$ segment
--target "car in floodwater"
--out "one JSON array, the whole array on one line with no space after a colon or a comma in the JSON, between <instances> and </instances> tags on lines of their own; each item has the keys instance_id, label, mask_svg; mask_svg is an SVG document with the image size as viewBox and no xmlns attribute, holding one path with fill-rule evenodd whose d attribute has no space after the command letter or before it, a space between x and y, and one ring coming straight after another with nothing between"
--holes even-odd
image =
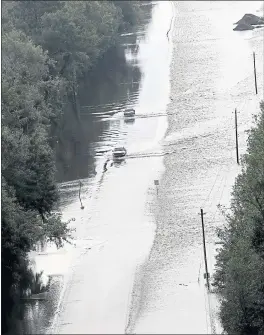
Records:
<instances>
[{"instance_id":1,"label":"car in floodwater","mask_svg":"<svg viewBox=\"0 0 264 335\"><path fill-rule=\"evenodd\" d=\"M127 154L127 149L126 151L125 147L117 147L113 149L112 154L114 159L120 159L124 158Z\"/></svg>"},{"instance_id":2,"label":"car in floodwater","mask_svg":"<svg viewBox=\"0 0 264 335\"><path fill-rule=\"evenodd\" d=\"M124 117L127 118L135 117L135 110L131 108L130 109L126 109L124 112Z\"/></svg>"},{"instance_id":3,"label":"car in floodwater","mask_svg":"<svg viewBox=\"0 0 264 335\"><path fill-rule=\"evenodd\" d=\"M133 124L135 121L135 110L133 109L128 109L124 111L124 122L127 123Z\"/></svg>"}]
</instances>

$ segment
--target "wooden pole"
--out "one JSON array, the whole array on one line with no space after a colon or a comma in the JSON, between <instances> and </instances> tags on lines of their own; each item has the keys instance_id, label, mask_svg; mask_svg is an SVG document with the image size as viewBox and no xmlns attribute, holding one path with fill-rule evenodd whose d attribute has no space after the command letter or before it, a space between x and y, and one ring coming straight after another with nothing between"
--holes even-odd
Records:
<instances>
[{"instance_id":1,"label":"wooden pole","mask_svg":"<svg viewBox=\"0 0 264 335\"><path fill-rule=\"evenodd\" d=\"M237 109L235 109L235 126L236 142L236 153L237 163L239 166L239 159L238 144L238 137L237 122Z\"/></svg>"},{"instance_id":2,"label":"wooden pole","mask_svg":"<svg viewBox=\"0 0 264 335\"><path fill-rule=\"evenodd\" d=\"M159 181L158 180L154 180L154 185L156 185L156 188L157 194L158 196L158 191Z\"/></svg>"},{"instance_id":3,"label":"wooden pole","mask_svg":"<svg viewBox=\"0 0 264 335\"><path fill-rule=\"evenodd\" d=\"M258 94L257 83L256 71L255 56L255 52L253 52L253 56L254 70L255 85L255 89L256 95Z\"/></svg>"},{"instance_id":4,"label":"wooden pole","mask_svg":"<svg viewBox=\"0 0 264 335\"><path fill-rule=\"evenodd\" d=\"M84 207L81 200L81 188L82 184L80 180L79 182L79 198L81 205L81 209L84 209Z\"/></svg>"},{"instance_id":5,"label":"wooden pole","mask_svg":"<svg viewBox=\"0 0 264 335\"><path fill-rule=\"evenodd\" d=\"M206 277L206 278L208 290L210 291L209 275L207 261L206 246L205 239L204 222L203 216L204 212L203 214L203 209L201 209L201 217L202 225L203 241L204 258L205 265Z\"/></svg>"}]
</instances>

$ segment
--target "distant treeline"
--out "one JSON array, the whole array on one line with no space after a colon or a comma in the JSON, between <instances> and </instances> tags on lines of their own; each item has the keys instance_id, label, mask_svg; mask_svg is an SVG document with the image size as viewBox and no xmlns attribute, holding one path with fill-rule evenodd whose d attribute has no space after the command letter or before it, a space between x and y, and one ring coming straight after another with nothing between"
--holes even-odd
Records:
<instances>
[{"instance_id":1,"label":"distant treeline","mask_svg":"<svg viewBox=\"0 0 264 335\"><path fill-rule=\"evenodd\" d=\"M51 147L50 129L57 123L58 115L63 112L62 103L65 98L76 99L77 83L79 78L93 68L105 52L118 42L120 32L137 23L141 16L139 1L3 1L2 6L2 176L2 217L1 221L2 245L1 249L2 285L2 333L6 332L15 301L21 296L30 283L31 274L28 268L27 254L41 240L53 240L59 247L69 238L71 233L66 222L62 222L60 214L54 210L58 199L58 191L56 186L54 153Z\"/></svg>"},{"instance_id":2,"label":"distant treeline","mask_svg":"<svg viewBox=\"0 0 264 335\"><path fill-rule=\"evenodd\" d=\"M226 227L218 232L222 242L222 247L219 251L217 258L217 268L214 285L220 294L221 300L220 316L225 331L229 334L264 334L264 102L262 102L260 107L262 112L256 118L256 125L249 133L247 153L244 156L242 164L242 170L237 178L233 188L231 206L230 210L226 215Z\"/></svg>"}]
</instances>

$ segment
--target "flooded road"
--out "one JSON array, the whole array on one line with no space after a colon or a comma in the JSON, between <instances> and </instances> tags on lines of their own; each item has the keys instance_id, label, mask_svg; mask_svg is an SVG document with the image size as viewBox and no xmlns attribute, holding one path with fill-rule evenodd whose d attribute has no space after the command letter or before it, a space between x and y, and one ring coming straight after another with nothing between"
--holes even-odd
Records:
<instances>
[{"instance_id":1,"label":"flooded road","mask_svg":"<svg viewBox=\"0 0 264 335\"><path fill-rule=\"evenodd\" d=\"M156 220L157 228L153 245L148 260L142 265L135 281L129 327L129 333L140 334L150 333L205 334L220 333L221 328L215 314L217 302L213 294L208 295L205 289L201 222L200 207L206 212L204 217L210 275L213 271L216 235L215 229L223 224L224 219L216 207L219 203L228 207L231 187L239 170L236 163L234 119L234 109L238 110L239 153L244 153L246 146L246 130L250 127L253 115L259 111L259 102L263 95L263 29L247 32L237 33L233 31L233 23L237 21L246 13L255 13L262 6L262 2L174 2L175 14L172 38L173 46L173 55L171 67L171 102L168 108L169 127L163 142L163 151L171 150L171 154L165 156L165 172L160 183ZM252 51L257 53L259 96L255 97Z\"/></svg>"},{"instance_id":2,"label":"flooded road","mask_svg":"<svg viewBox=\"0 0 264 335\"><path fill-rule=\"evenodd\" d=\"M98 122L109 122L109 127L102 135L101 141L93 144L96 157L96 175L94 179L82 180L84 187L82 202L85 208L81 211L78 198L63 210L65 218L75 217L77 254L72 263L75 268L70 272L58 310L58 316L54 321L52 329L56 333L124 333L128 321L130 301L136 269L148 256L155 234L154 212L156 191L154 187L154 180L159 178L163 168L161 142L167 128L166 107L169 101L169 76L171 49L166 35L171 21L171 2L154 5L152 19L144 39L137 38L138 51L136 56L127 45L127 59L130 64L141 69L142 77L139 90L133 94L128 93L127 107L133 107L136 111L136 117L133 123L125 122L122 110L125 106L112 103L102 107L100 112L97 105L94 114L98 115ZM126 160L117 164L107 164L105 171L103 166L113 146L123 146L127 148L128 156ZM118 110L122 111L110 116L109 114ZM82 106L84 110L94 106ZM60 187L69 187L67 183ZM70 182L72 188L75 183Z\"/></svg>"},{"instance_id":3,"label":"flooded road","mask_svg":"<svg viewBox=\"0 0 264 335\"><path fill-rule=\"evenodd\" d=\"M161 143L167 128L167 116L166 111L169 100L169 78L171 54L171 46L166 35L170 27L172 18L172 6L170 2L153 4L153 8L146 9L146 20L136 32L122 36L126 59L123 63L122 52L113 63L109 63L109 57L101 62L102 72L101 78L94 74L94 81L90 79L83 85L80 94L80 123L76 122L68 110L65 111L67 118L63 124L62 132L59 136L58 151L58 177L60 181L61 205L64 220L73 219L71 224L76 230L74 237L74 244L57 251L52 245L43 252L33 253L37 271L44 270L45 274L52 277L52 289L46 302L38 302L27 307L26 316L27 324L24 328L24 333L123 333L128 323L129 309L135 274L139 265L147 258L155 235L155 227L156 190L154 180L159 179L164 169L162 162L164 154ZM105 169L105 163L111 156L111 150L116 146L125 146L128 153L127 160L115 164L110 159ZM130 107L136 108L136 116L134 122L127 122L123 116L123 110ZM80 208L79 191L84 210Z\"/></svg>"},{"instance_id":4,"label":"flooded road","mask_svg":"<svg viewBox=\"0 0 264 335\"><path fill-rule=\"evenodd\" d=\"M88 84L83 86L80 103L80 124L75 128L66 123L64 131L68 131L67 142L62 136L59 146L66 148L59 167L62 212L65 219L74 219L71 224L75 229L74 244L58 251L50 246L46 251L35 255L37 270L41 269L54 278L49 303L37 305L32 313L29 333L146 333L210 333L219 331L215 310L216 298L206 294L203 276L202 240L199 210L204 207L210 274L213 268L215 248L215 228L224 222L216 207L218 203L228 204L231 186L239 169L235 162L234 108L238 108L240 153L245 152L246 130L251 126L251 116L258 111L258 103L263 94L263 29L241 33L233 32L233 24L247 12L253 13L262 6L260 2L156 2L152 9L152 16L146 14L146 22L137 32L123 36L127 62L122 69L113 65L103 83L95 78L93 85L98 92L94 95ZM124 162L104 165L115 146L125 146L129 155ZM255 97L252 56L253 49L256 53L259 95ZM132 122L125 121L122 112L128 106L136 109L136 119ZM157 189L153 181L160 180Z\"/></svg>"}]
</instances>

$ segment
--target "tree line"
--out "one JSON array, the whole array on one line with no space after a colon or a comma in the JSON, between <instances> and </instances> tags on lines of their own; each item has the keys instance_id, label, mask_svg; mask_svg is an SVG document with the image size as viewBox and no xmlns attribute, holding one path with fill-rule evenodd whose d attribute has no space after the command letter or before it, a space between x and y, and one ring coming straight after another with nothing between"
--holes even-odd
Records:
<instances>
[{"instance_id":1,"label":"tree line","mask_svg":"<svg viewBox=\"0 0 264 335\"><path fill-rule=\"evenodd\" d=\"M57 203L59 196L55 176L56 169L51 134L52 127L59 126L59 116L63 111L63 102L67 99L76 100L79 79L94 67L107 50L118 43L120 32L138 23L141 17L140 5L138 1L3 1L2 5L2 131L1 135L2 147L2 210L1 223L2 243L1 247L2 291L2 332L8 331L8 321L11 317L14 305L28 287L31 276L27 254L41 240L53 241L59 247L71 238L71 233L67 222L61 221L61 215L57 209Z\"/></svg>"},{"instance_id":2,"label":"tree line","mask_svg":"<svg viewBox=\"0 0 264 335\"><path fill-rule=\"evenodd\" d=\"M214 279L214 285L221 298L220 316L224 330L229 334L264 334L264 101L260 106L260 114L254 118L256 123L249 133L247 153L244 155L242 163L242 170L237 178L233 187L231 206L230 211L225 211L226 219L226 226L218 232L221 240L222 244L217 256L217 268Z\"/></svg>"}]
</instances>

